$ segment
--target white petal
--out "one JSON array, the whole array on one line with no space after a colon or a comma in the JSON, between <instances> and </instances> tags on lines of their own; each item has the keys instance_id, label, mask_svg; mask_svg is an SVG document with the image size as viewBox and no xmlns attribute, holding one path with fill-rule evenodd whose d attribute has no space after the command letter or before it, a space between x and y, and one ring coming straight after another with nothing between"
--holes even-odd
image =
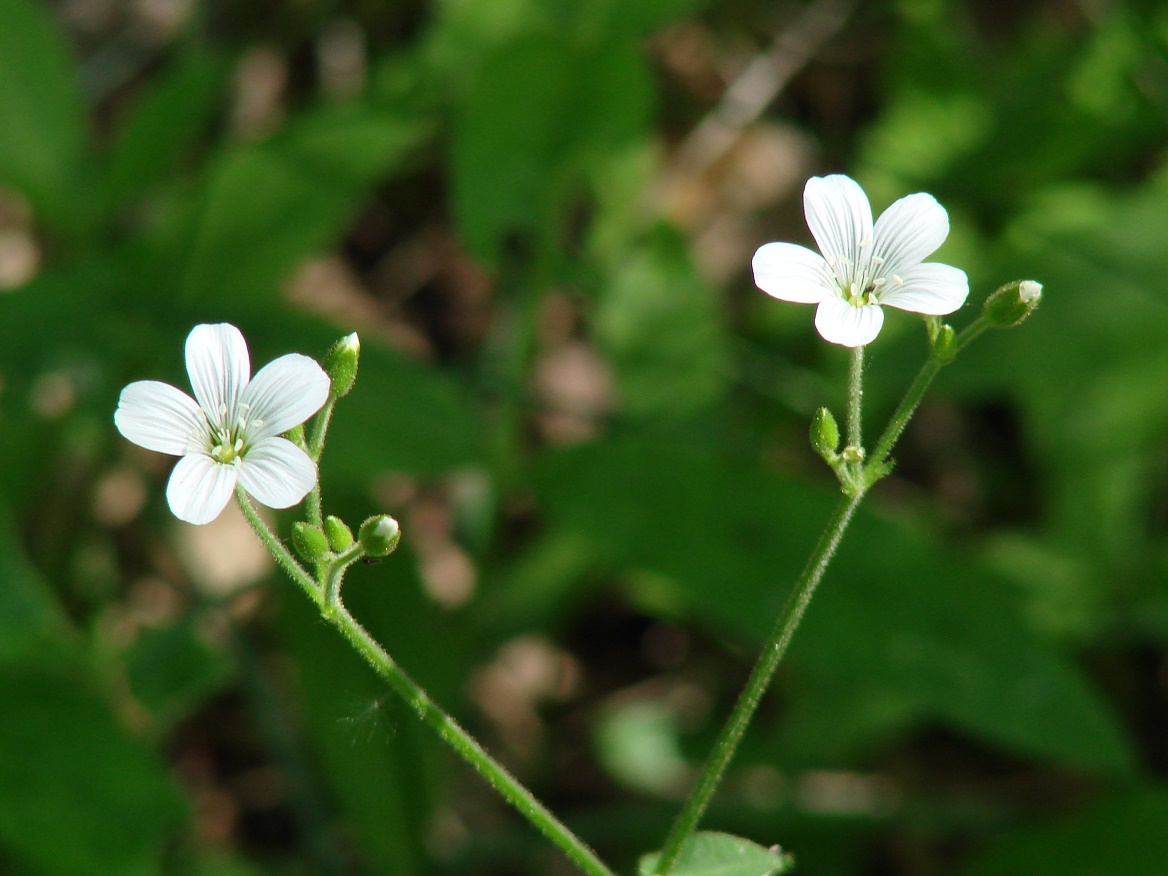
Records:
<instances>
[{"instance_id":1,"label":"white petal","mask_svg":"<svg viewBox=\"0 0 1168 876\"><path fill-rule=\"evenodd\" d=\"M968 278L963 270L939 263L924 263L910 270L902 277L903 285L897 285L891 278L879 300L881 304L917 313L933 315L945 315L954 312L964 304L969 292Z\"/></svg>"},{"instance_id":2,"label":"white petal","mask_svg":"<svg viewBox=\"0 0 1168 876\"><path fill-rule=\"evenodd\" d=\"M301 501L317 482L317 468L305 452L286 439L274 437L265 439L251 446L246 452L239 467L239 480L242 487L262 504L272 508L287 508Z\"/></svg>"},{"instance_id":3,"label":"white petal","mask_svg":"<svg viewBox=\"0 0 1168 876\"><path fill-rule=\"evenodd\" d=\"M818 303L826 294L832 294L835 285L827 264L822 256L804 247L789 243L778 242L767 244L759 248L753 257L752 264L756 283L760 289L778 299L798 303Z\"/></svg>"},{"instance_id":4,"label":"white petal","mask_svg":"<svg viewBox=\"0 0 1168 876\"><path fill-rule=\"evenodd\" d=\"M815 326L823 338L830 342L850 347L856 347L868 344L878 335L883 323L883 312L879 306L870 304L859 307L854 306L837 297L825 297L816 311Z\"/></svg>"},{"instance_id":5,"label":"white petal","mask_svg":"<svg viewBox=\"0 0 1168 876\"><path fill-rule=\"evenodd\" d=\"M253 440L280 434L303 422L318 411L328 398L330 379L318 363L306 356L297 354L287 354L276 359L261 369L242 394L241 403L249 406L241 411L241 415L253 424L262 421L261 425L253 425L247 431Z\"/></svg>"},{"instance_id":6,"label":"white petal","mask_svg":"<svg viewBox=\"0 0 1168 876\"><path fill-rule=\"evenodd\" d=\"M850 276L853 268L862 261L866 262L870 252L862 248L872 246L873 228L870 204L861 187L852 179L843 175L832 175L825 177L811 177L805 186L804 201L806 219L811 232L829 265L845 276ZM837 259L844 259L850 267L839 269Z\"/></svg>"},{"instance_id":7,"label":"white petal","mask_svg":"<svg viewBox=\"0 0 1168 876\"><path fill-rule=\"evenodd\" d=\"M874 230L874 255L884 260L880 274L887 277L893 274L903 275L935 251L945 240L949 231L948 212L928 193L917 193L902 198L890 205L877 220Z\"/></svg>"},{"instance_id":8,"label":"white petal","mask_svg":"<svg viewBox=\"0 0 1168 876\"><path fill-rule=\"evenodd\" d=\"M191 453L180 459L172 473L166 491L168 504L176 517L189 523L200 525L211 522L219 515L231 497L236 484L237 470L234 465L226 465L216 462L203 453Z\"/></svg>"},{"instance_id":9,"label":"white petal","mask_svg":"<svg viewBox=\"0 0 1168 876\"><path fill-rule=\"evenodd\" d=\"M193 399L173 386L157 381L139 381L130 384L122 390L114 417L115 425L121 434L134 443L151 450L172 455L183 455L208 432L208 425L202 411Z\"/></svg>"},{"instance_id":10,"label":"white petal","mask_svg":"<svg viewBox=\"0 0 1168 876\"><path fill-rule=\"evenodd\" d=\"M240 396L250 377L249 355L245 340L239 330L230 324L199 324L189 334L186 343L186 365L196 399L214 426L234 421L234 412Z\"/></svg>"}]
</instances>

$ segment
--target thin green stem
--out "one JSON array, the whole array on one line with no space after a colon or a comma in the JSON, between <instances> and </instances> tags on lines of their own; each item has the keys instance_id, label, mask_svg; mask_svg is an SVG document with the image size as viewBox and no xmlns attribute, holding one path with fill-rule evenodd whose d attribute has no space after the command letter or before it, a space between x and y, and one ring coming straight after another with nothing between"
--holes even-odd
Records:
<instances>
[{"instance_id":1,"label":"thin green stem","mask_svg":"<svg viewBox=\"0 0 1168 876\"><path fill-rule=\"evenodd\" d=\"M863 394L862 385L864 354L864 346L851 348L848 383L847 436L847 446L862 449L862 398Z\"/></svg>"},{"instance_id":2,"label":"thin green stem","mask_svg":"<svg viewBox=\"0 0 1168 876\"><path fill-rule=\"evenodd\" d=\"M947 362L930 357L918 372L889 421L883 433L876 444L866 467L867 478L873 483L888 472L885 466L887 457L903 432L934 378ZM982 316L958 333L955 343L955 350L960 351L991 326Z\"/></svg>"},{"instance_id":3,"label":"thin green stem","mask_svg":"<svg viewBox=\"0 0 1168 876\"><path fill-rule=\"evenodd\" d=\"M331 421L331 417L337 400L330 395L324 406L315 418L312 428L311 434L307 436L306 451L314 462L318 464L322 453L326 434ZM323 514L322 495L319 476L306 498L306 519L309 524L320 528L323 523Z\"/></svg>"},{"instance_id":4,"label":"thin green stem","mask_svg":"<svg viewBox=\"0 0 1168 876\"><path fill-rule=\"evenodd\" d=\"M693 792L672 827L665 841L657 869L658 876L666 876L676 862L683 845L696 828L727 768L819 584L865 491L862 486L843 499L831 517L783 609L729 718L721 731Z\"/></svg>"},{"instance_id":5,"label":"thin green stem","mask_svg":"<svg viewBox=\"0 0 1168 876\"><path fill-rule=\"evenodd\" d=\"M284 571L301 587L314 603L320 606L322 595L320 586L303 568L279 538L271 531L241 487L237 486L235 491L238 503L245 517L252 528Z\"/></svg>"},{"instance_id":6,"label":"thin green stem","mask_svg":"<svg viewBox=\"0 0 1168 876\"><path fill-rule=\"evenodd\" d=\"M425 691L411 679L348 611L338 597L333 611L326 616L373 668L405 701L423 721L427 724L485 779L494 788L588 876L614 876L614 874L582 840L563 824L516 779L484 750L481 745L433 702Z\"/></svg>"},{"instance_id":7,"label":"thin green stem","mask_svg":"<svg viewBox=\"0 0 1168 876\"><path fill-rule=\"evenodd\" d=\"M349 566L365 555L365 548L360 542L356 543L329 562L322 576L323 593L324 601L322 608L326 613L336 611L340 604L340 589L343 582L343 577Z\"/></svg>"}]
</instances>

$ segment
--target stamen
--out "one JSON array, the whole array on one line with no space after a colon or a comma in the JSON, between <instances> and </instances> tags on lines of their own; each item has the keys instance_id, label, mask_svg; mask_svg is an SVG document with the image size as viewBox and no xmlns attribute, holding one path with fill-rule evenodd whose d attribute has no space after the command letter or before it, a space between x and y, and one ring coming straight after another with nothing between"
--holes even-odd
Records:
<instances>
[{"instance_id":1,"label":"stamen","mask_svg":"<svg viewBox=\"0 0 1168 876\"><path fill-rule=\"evenodd\" d=\"M885 258L879 256L873 255L871 258L872 263L878 266L882 265L886 262Z\"/></svg>"},{"instance_id":2,"label":"stamen","mask_svg":"<svg viewBox=\"0 0 1168 876\"><path fill-rule=\"evenodd\" d=\"M904 285L903 279L897 275L893 274L892 278L896 283L898 285Z\"/></svg>"},{"instance_id":3,"label":"stamen","mask_svg":"<svg viewBox=\"0 0 1168 876\"><path fill-rule=\"evenodd\" d=\"M234 451L237 455L243 447L243 442L242 438L237 438L234 445Z\"/></svg>"},{"instance_id":4,"label":"stamen","mask_svg":"<svg viewBox=\"0 0 1168 876\"><path fill-rule=\"evenodd\" d=\"M259 428L263 426L265 421L262 419L255 419L252 424L253 428Z\"/></svg>"}]
</instances>

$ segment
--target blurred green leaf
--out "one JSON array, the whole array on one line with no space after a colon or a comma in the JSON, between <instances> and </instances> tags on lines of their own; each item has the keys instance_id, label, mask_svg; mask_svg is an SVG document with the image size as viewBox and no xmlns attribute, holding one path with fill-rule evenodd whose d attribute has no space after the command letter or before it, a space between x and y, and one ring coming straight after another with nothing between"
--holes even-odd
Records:
<instances>
[{"instance_id":1,"label":"blurred green leaf","mask_svg":"<svg viewBox=\"0 0 1168 876\"><path fill-rule=\"evenodd\" d=\"M144 629L135 640L126 658L130 685L135 697L151 712L168 722L183 718L200 705L227 677L232 665L225 655L210 648L199 636L192 620L188 617L169 627Z\"/></svg>"},{"instance_id":2,"label":"blurred green leaf","mask_svg":"<svg viewBox=\"0 0 1168 876\"><path fill-rule=\"evenodd\" d=\"M631 701L616 706L603 717L596 730L595 743L599 757L610 775L630 788L661 794L672 792L686 780L687 772L679 741L676 717L664 703Z\"/></svg>"},{"instance_id":3,"label":"blurred green leaf","mask_svg":"<svg viewBox=\"0 0 1168 876\"><path fill-rule=\"evenodd\" d=\"M722 322L717 291L699 276L690 259L686 242L669 229L660 228L640 250L632 253L612 273L609 284L603 289L595 318L597 334L616 369L618 390L626 408L632 415L673 419L689 416L712 404L724 389L729 372L728 338Z\"/></svg>"},{"instance_id":4,"label":"blurred green leaf","mask_svg":"<svg viewBox=\"0 0 1168 876\"><path fill-rule=\"evenodd\" d=\"M962 876L1036 876L1041 873L1062 876L1102 876L1107 873L1128 876L1161 876L1168 860L1168 792L1156 786L1115 793L1079 812L1042 824L1021 827L992 842L987 850L976 855L970 863L959 871Z\"/></svg>"},{"instance_id":5,"label":"blurred green leaf","mask_svg":"<svg viewBox=\"0 0 1168 876\"><path fill-rule=\"evenodd\" d=\"M6 507L0 506L0 583L0 661L0 665L19 663L32 659L47 659L54 653L62 654L68 630L68 622L54 595L42 578L28 562L18 542L10 514Z\"/></svg>"},{"instance_id":6,"label":"blurred green leaf","mask_svg":"<svg viewBox=\"0 0 1168 876\"><path fill-rule=\"evenodd\" d=\"M81 170L87 123L69 52L45 6L23 0L0 0L0 181L27 196L42 221L61 232L75 229L82 214Z\"/></svg>"},{"instance_id":7,"label":"blurred green leaf","mask_svg":"<svg viewBox=\"0 0 1168 876\"><path fill-rule=\"evenodd\" d=\"M900 728L910 721L939 719L997 744L1085 769L1124 773L1135 767L1125 737L1106 706L1062 653L1027 626L1017 592L966 557L956 557L908 527L861 512L853 523L793 643L789 661L798 683L814 693L813 725L784 727L793 740L822 743L849 727L861 733L873 726L869 713L875 704ZM671 594L676 609L760 642L767 633L832 507L832 493L772 477L704 450L657 441L625 440L603 442L554 456L541 468L540 491L552 520L570 531L586 535L614 561L663 573L676 585ZM822 746L808 757L834 756ZM853 747L862 736L836 742Z\"/></svg>"},{"instance_id":8,"label":"blurred green leaf","mask_svg":"<svg viewBox=\"0 0 1168 876\"><path fill-rule=\"evenodd\" d=\"M161 856L167 836L181 821L184 813L175 786L152 752L118 726L108 707L74 675L68 676L43 669L0 668L0 702L4 703L5 719L0 722L0 834L5 850L47 876L102 876L112 873L140 876L162 872Z\"/></svg>"},{"instance_id":9,"label":"blurred green leaf","mask_svg":"<svg viewBox=\"0 0 1168 876\"><path fill-rule=\"evenodd\" d=\"M180 294L189 302L237 306L249 302L269 307L280 283L303 259L331 246L371 185L390 173L423 138L423 130L415 120L398 118L388 112L354 104L326 108L301 116L285 133L264 144L238 146L221 154L213 163L187 222L176 227L159 257L161 266L182 263Z\"/></svg>"},{"instance_id":10,"label":"blurred green leaf","mask_svg":"<svg viewBox=\"0 0 1168 876\"><path fill-rule=\"evenodd\" d=\"M469 248L486 261L495 261L502 238L515 231L555 235L556 210L579 171L608 150L646 133L651 95L647 72L635 44L623 40L587 48L565 38L548 34L520 37L500 47L485 59L468 93L464 96L456 123L452 159L453 209Z\"/></svg>"},{"instance_id":11,"label":"blurred green leaf","mask_svg":"<svg viewBox=\"0 0 1168 876\"><path fill-rule=\"evenodd\" d=\"M186 153L197 141L218 105L225 76L224 65L201 51L195 50L177 58L165 72L151 83L148 91L139 98L122 124L107 160L104 182L108 209L123 206L127 200L153 187L171 183Z\"/></svg>"},{"instance_id":12,"label":"blurred green leaf","mask_svg":"<svg viewBox=\"0 0 1168 876\"><path fill-rule=\"evenodd\" d=\"M778 876L791 870L795 861L777 848L769 849L739 837L717 832L698 832L689 838L683 846L677 861L670 871L673 876ZM654 853L641 858L638 869L639 876L655 876L655 869L660 856Z\"/></svg>"},{"instance_id":13,"label":"blurred green leaf","mask_svg":"<svg viewBox=\"0 0 1168 876\"><path fill-rule=\"evenodd\" d=\"M365 343L362 350L359 374L353 392L338 403L323 461L325 477L338 475L365 483L377 472L396 471L433 475L482 460L485 425L469 396L446 373L405 359L374 343Z\"/></svg>"}]
</instances>

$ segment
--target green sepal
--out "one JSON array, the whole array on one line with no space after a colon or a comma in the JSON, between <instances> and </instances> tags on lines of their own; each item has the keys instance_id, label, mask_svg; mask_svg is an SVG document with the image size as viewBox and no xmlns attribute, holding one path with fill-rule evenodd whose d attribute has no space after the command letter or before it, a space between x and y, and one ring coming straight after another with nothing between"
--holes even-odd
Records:
<instances>
[{"instance_id":1,"label":"green sepal","mask_svg":"<svg viewBox=\"0 0 1168 876\"><path fill-rule=\"evenodd\" d=\"M334 400L343 397L351 390L355 382L358 368L360 349L360 342L356 333L352 333L338 340L325 356L323 366L331 381L330 396Z\"/></svg>"},{"instance_id":2,"label":"green sepal","mask_svg":"<svg viewBox=\"0 0 1168 876\"><path fill-rule=\"evenodd\" d=\"M368 557L378 558L387 556L395 550L401 538L400 526L394 518L388 515L375 515L364 521L359 529L357 538Z\"/></svg>"},{"instance_id":3,"label":"green sepal","mask_svg":"<svg viewBox=\"0 0 1168 876\"><path fill-rule=\"evenodd\" d=\"M292 540L293 546L299 556L306 561L312 563L321 562L329 558L331 554L328 540L322 530L303 521L298 521L292 524Z\"/></svg>"},{"instance_id":4,"label":"green sepal","mask_svg":"<svg viewBox=\"0 0 1168 876\"><path fill-rule=\"evenodd\" d=\"M983 317L990 326L997 328L1009 328L1019 325L1040 304L1042 293L1042 285L1033 280L1016 280L1003 285L988 297L983 307Z\"/></svg>"},{"instance_id":5,"label":"green sepal","mask_svg":"<svg viewBox=\"0 0 1168 876\"><path fill-rule=\"evenodd\" d=\"M332 550L339 553L345 551L353 545L355 540L351 529L337 516L329 515L324 518L323 527L328 543Z\"/></svg>"},{"instance_id":6,"label":"green sepal","mask_svg":"<svg viewBox=\"0 0 1168 876\"><path fill-rule=\"evenodd\" d=\"M816 452L830 463L835 460L840 441L840 433L838 425L834 417L826 407L820 407L814 414L810 428L810 439L811 445Z\"/></svg>"}]
</instances>

